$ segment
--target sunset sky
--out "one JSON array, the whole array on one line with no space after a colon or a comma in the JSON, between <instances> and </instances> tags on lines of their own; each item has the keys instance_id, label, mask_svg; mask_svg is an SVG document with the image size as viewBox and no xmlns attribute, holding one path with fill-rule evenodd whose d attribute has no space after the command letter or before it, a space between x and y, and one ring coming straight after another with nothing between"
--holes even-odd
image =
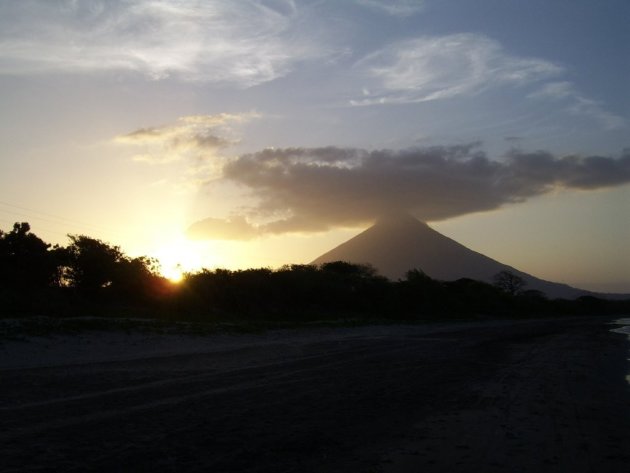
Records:
<instances>
[{"instance_id":1,"label":"sunset sky","mask_svg":"<svg viewBox=\"0 0 630 473\"><path fill-rule=\"evenodd\" d=\"M405 210L468 247L536 276L592 290L630 293L630 39L630 3L626 0L351 0L65 1L1 0L0 13L0 228L7 231L15 221L29 221L35 233L49 242L67 243L66 234L86 234L121 246L128 254L158 256L167 275L181 269L256 267L308 262L369 226L379 215Z\"/></svg>"}]
</instances>

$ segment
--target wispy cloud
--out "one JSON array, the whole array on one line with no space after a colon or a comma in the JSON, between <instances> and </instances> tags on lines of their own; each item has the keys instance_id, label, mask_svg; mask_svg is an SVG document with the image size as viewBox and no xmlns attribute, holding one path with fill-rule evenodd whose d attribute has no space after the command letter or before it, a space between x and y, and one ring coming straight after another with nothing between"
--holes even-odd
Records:
<instances>
[{"instance_id":1,"label":"wispy cloud","mask_svg":"<svg viewBox=\"0 0 630 473\"><path fill-rule=\"evenodd\" d=\"M364 72L366 78L373 81L373 86L364 88L362 97L351 102L355 105L362 105L421 102L477 94L490 88L502 85L522 86L558 75L563 71L561 67L546 60L535 58L524 58L511 55L504 50L498 42L479 34L464 33L444 36L422 37L394 43L364 58L355 65L357 69Z\"/></svg>"},{"instance_id":2,"label":"wispy cloud","mask_svg":"<svg viewBox=\"0 0 630 473\"><path fill-rule=\"evenodd\" d=\"M20 74L55 71L74 72L122 70L139 72L156 79L172 76L187 80L217 82L246 87L256 85L287 74L297 62L327 55L320 45L303 40L296 29L298 10L292 0L278 0L271 2L260 0L169 1L165 0L145 0L125 1L107 0L64 1L25 0L17 2L0 2L0 73Z\"/></svg>"},{"instance_id":3,"label":"wispy cloud","mask_svg":"<svg viewBox=\"0 0 630 473\"><path fill-rule=\"evenodd\" d=\"M581 94L573 84L567 81L549 82L527 96L530 98L544 100L553 100L564 104L566 110L573 114L577 115L588 116L602 124L607 129L618 129L623 128L627 124L624 118L607 111L602 104L594 100L588 98Z\"/></svg>"},{"instance_id":4,"label":"wispy cloud","mask_svg":"<svg viewBox=\"0 0 630 473\"><path fill-rule=\"evenodd\" d=\"M237 143L239 139L236 132L234 125L259 117L255 112L239 114L200 115L180 117L177 123L156 127L140 128L129 133L115 137L114 141L119 144L130 145L141 149L141 153L135 156L134 160L155 163L165 163L193 158L197 160L217 157L217 151Z\"/></svg>"},{"instance_id":5,"label":"wispy cloud","mask_svg":"<svg viewBox=\"0 0 630 473\"><path fill-rule=\"evenodd\" d=\"M254 238L260 234L256 226L252 226L244 217L235 216L235 217L226 219L216 218L209 218L196 222L187 229L187 236L192 239L207 239L210 234L212 239L231 240L249 240Z\"/></svg>"},{"instance_id":6,"label":"wispy cloud","mask_svg":"<svg viewBox=\"0 0 630 473\"><path fill-rule=\"evenodd\" d=\"M626 150L620 157L590 156L556 156L544 151L530 153L513 151L501 161L489 159L476 142L469 145L418 149L369 151L360 149L318 148L269 149L230 160L223 168L223 179L245 186L258 203L238 218L228 222L211 218L194 224L190 230L198 238L229 238L232 231L246 238L271 233L324 231L334 227L366 224L378 217L394 211L407 211L424 220L435 221L469 213L496 209L504 205L522 202L558 189L592 190L630 183L630 150Z\"/></svg>"},{"instance_id":7,"label":"wispy cloud","mask_svg":"<svg viewBox=\"0 0 630 473\"><path fill-rule=\"evenodd\" d=\"M396 17L407 17L421 12L425 6L425 0L355 0L359 4L383 12Z\"/></svg>"}]
</instances>

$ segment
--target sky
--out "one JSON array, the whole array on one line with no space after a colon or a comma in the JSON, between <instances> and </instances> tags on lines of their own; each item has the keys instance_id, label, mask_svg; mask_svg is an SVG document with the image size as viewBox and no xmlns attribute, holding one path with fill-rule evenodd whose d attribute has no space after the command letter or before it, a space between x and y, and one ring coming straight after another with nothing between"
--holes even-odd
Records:
<instances>
[{"instance_id":1,"label":"sky","mask_svg":"<svg viewBox=\"0 0 630 473\"><path fill-rule=\"evenodd\" d=\"M406 211L470 248L535 276L592 290L630 293L630 103L630 3L625 0L295 0L107 0L0 0L0 229L9 230L14 221L29 221L35 234L52 243L67 243L67 234L85 234L120 246L127 254L157 257L166 275L207 267L246 268L308 262L366 228L383 214Z\"/></svg>"}]
</instances>

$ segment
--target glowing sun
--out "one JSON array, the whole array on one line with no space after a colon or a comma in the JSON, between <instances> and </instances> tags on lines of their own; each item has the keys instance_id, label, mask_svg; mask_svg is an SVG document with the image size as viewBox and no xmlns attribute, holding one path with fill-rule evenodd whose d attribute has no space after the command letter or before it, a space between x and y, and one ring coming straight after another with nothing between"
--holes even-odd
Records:
<instances>
[{"instance_id":1,"label":"glowing sun","mask_svg":"<svg viewBox=\"0 0 630 473\"><path fill-rule=\"evenodd\" d=\"M183 280L184 276L184 272L180 265L177 265L174 267L163 268L161 271L162 275L173 283L179 283Z\"/></svg>"}]
</instances>

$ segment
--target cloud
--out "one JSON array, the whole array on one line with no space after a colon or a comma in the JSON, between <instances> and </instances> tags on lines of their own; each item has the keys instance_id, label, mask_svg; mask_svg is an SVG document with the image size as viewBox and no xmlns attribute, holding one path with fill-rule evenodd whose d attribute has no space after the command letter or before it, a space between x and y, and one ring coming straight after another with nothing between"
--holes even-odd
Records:
<instances>
[{"instance_id":1,"label":"cloud","mask_svg":"<svg viewBox=\"0 0 630 473\"><path fill-rule=\"evenodd\" d=\"M534 98L541 98L546 99L550 98L555 99L561 99L573 96L575 92L573 84L567 81L558 81L554 82L551 82L544 85L534 92L530 93L527 97Z\"/></svg>"},{"instance_id":2,"label":"cloud","mask_svg":"<svg viewBox=\"0 0 630 473\"><path fill-rule=\"evenodd\" d=\"M166 163L191 158L201 159L216 156L217 151L235 144L239 141L232 126L259 117L258 113L228 114L187 116L179 118L176 124L138 129L126 134L115 137L114 141L119 144L130 145L141 148L143 153L135 156L135 160L156 163Z\"/></svg>"},{"instance_id":3,"label":"cloud","mask_svg":"<svg viewBox=\"0 0 630 473\"><path fill-rule=\"evenodd\" d=\"M607 111L603 108L602 104L594 100L588 98L581 94L572 83L565 81L559 81L546 84L537 90L528 95L529 98L543 100L553 100L565 103L566 110L573 114L591 117L602 124L607 129L619 129L626 126L626 121L624 118Z\"/></svg>"},{"instance_id":4,"label":"cloud","mask_svg":"<svg viewBox=\"0 0 630 473\"><path fill-rule=\"evenodd\" d=\"M507 204L523 202L532 197L543 195L556 189L572 189L589 190L626 184L630 182L630 150L625 150L619 158L596 156L555 156L545 151L529 152L512 151L501 161L489 159L476 142L468 145L408 149L399 151L327 148L301 148L269 149L241 156L227 163L223 169L223 179L242 185L258 202L245 213L249 222L261 222L255 226L242 220L228 227L240 238L239 227L249 239L255 235L323 231L336 227L364 225L389 212L406 211L426 221L442 220L465 214L496 209ZM193 225L196 237L214 238L218 232L226 238L229 232L222 230L217 220L211 218L206 228L200 223Z\"/></svg>"},{"instance_id":5,"label":"cloud","mask_svg":"<svg viewBox=\"0 0 630 473\"><path fill-rule=\"evenodd\" d=\"M529 197L527 190L533 191L532 195L544 193L554 187L585 190L591 190L616 186L630 183L630 150L625 150L620 158L614 159L610 157L594 156L583 157L574 155L557 158L548 152L540 151L533 153L512 152L509 156L510 160L507 167L509 180L520 192L525 197Z\"/></svg>"},{"instance_id":6,"label":"cloud","mask_svg":"<svg viewBox=\"0 0 630 473\"><path fill-rule=\"evenodd\" d=\"M364 97L352 101L352 105L367 105L397 103L414 103L477 94L489 88L501 85L521 86L561 74L562 68L546 60L535 58L522 58L508 54L498 42L480 34L463 33L444 36L422 37L397 42L371 54L359 61L354 67L375 83L363 89Z\"/></svg>"},{"instance_id":7,"label":"cloud","mask_svg":"<svg viewBox=\"0 0 630 473\"><path fill-rule=\"evenodd\" d=\"M194 239L240 240L248 240L253 238L259 234L258 230L247 222L245 218L236 216L230 219L209 218L196 222L189 227L186 233L189 238Z\"/></svg>"},{"instance_id":8,"label":"cloud","mask_svg":"<svg viewBox=\"0 0 630 473\"><path fill-rule=\"evenodd\" d=\"M215 82L244 87L253 86L287 74L297 62L322 57L330 52L320 45L306 40L299 33L299 12L292 0L244 0L236 2L228 0L174 2L166 0L145 0L125 1L107 0L65 1L24 0L17 2L0 2L0 73L21 74L54 71L60 72L135 71L156 79L172 76L185 80Z\"/></svg>"},{"instance_id":9,"label":"cloud","mask_svg":"<svg viewBox=\"0 0 630 473\"><path fill-rule=\"evenodd\" d=\"M414 15L422 11L425 6L425 0L355 0L360 5L384 12L395 17L406 17Z\"/></svg>"}]
</instances>

